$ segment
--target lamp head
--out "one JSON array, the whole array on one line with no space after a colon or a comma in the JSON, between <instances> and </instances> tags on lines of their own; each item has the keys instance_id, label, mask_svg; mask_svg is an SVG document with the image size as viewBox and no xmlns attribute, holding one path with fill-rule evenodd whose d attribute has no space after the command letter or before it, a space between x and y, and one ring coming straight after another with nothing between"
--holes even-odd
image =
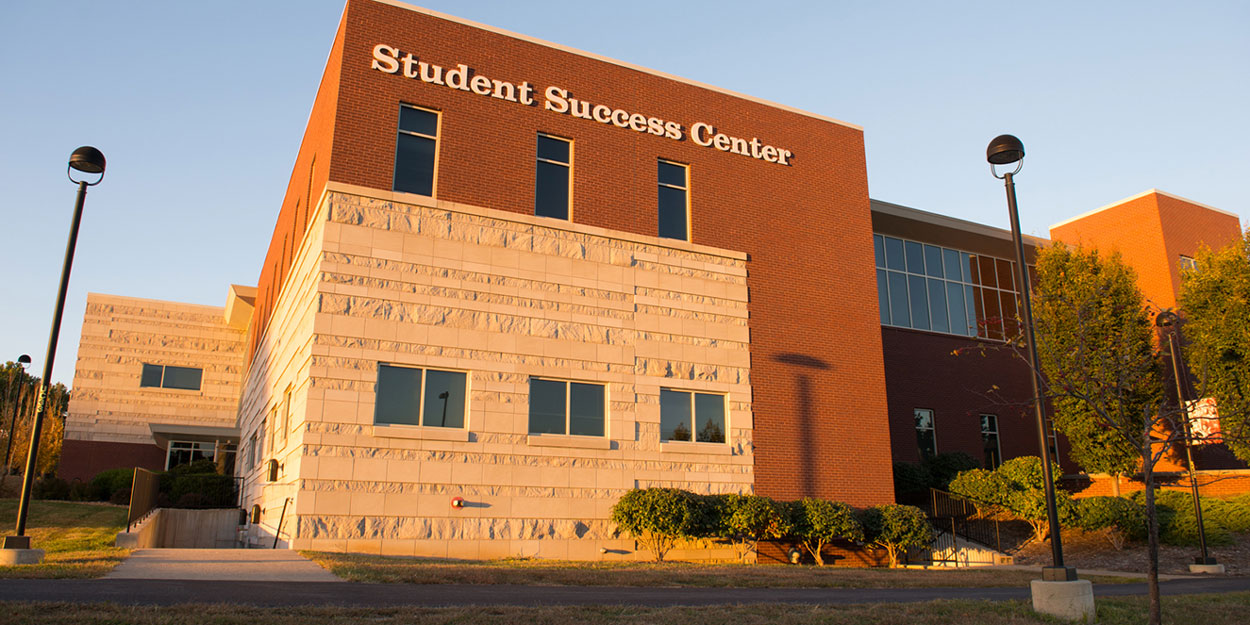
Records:
<instances>
[{"instance_id":1,"label":"lamp head","mask_svg":"<svg viewBox=\"0 0 1250 625\"><path fill-rule=\"evenodd\" d=\"M1025 154L1022 142L1015 136L1008 134L1003 134L993 139L987 147L987 161L992 165L1008 165L1022 160Z\"/></svg>"},{"instance_id":2,"label":"lamp head","mask_svg":"<svg viewBox=\"0 0 1250 625\"><path fill-rule=\"evenodd\" d=\"M31 364L32 360L30 356L26 354L21 354L17 361L21 366L25 367Z\"/></svg>"},{"instance_id":3,"label":"lamp head","mask_svg":"<svg viewBox=\"0 0 1250 625\"><path fill-rule=\"evenodd\" d=\"M1157 315L1155 322L1157 327L1166 328L1171 327L1179 321L1179 317L1174 312L1168 311L1163 311Z\"/></svg>"},{"instance_id":4,"label":"lamp head","mask_svg":"<svg viewBox=\"0 0 1250 625\"><path fill-rule=\"evenodd\" d=\"M106 160L102 152L91 146L81 146L72 153L68 163L68 170L73 170L88 174L99 174L100 178L88 185L98 184L102 180L106 166ZM79 182L73 178L72 171L70 171L70 179L75 182Z\"/></svg>"}]
</instances>

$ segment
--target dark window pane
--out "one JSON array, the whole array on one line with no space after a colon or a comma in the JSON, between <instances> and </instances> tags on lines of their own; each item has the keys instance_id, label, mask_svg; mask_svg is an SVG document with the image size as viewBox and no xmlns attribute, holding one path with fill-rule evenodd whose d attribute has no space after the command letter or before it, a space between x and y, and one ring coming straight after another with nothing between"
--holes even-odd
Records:
<instances>
[{"instance_id":1,"label":"dark window pane","mask_svg":"<svg viewBox=\"0 0 1250 625\"><path fill-rule=\"evenodd\" d=\"M905 242L907 271L914 274L924 274L924 261L923 246L919 243L908 241Z\"/></svg>"},{"instance_id":2,"label":"dark window pane","mask_svg":"<svg viewBox=\"0 0 1250 625\"><path fill-rule=\"evenodd\" d=\"M725 443L725 409L723 396L710 394L695 394L695 401L696 423L697 427L696 438L697 442Z\"/></svg>"},{"instance_id":3,"label":"dark window pane","mask_svg":"<svg viewBox=\"0 0 1250 625\"><path fill-rule=\"evenodd\" d=\"M983 256L978 258L978 270L981 286L998 287L998 282L995 276L995 259Z\"/></svg>"},{"instance_id":4,"label":"dark window pane","mask_svg":"<svg viewBox=\"0 0 1250 625\"><path fill-rule=\"evenodd\" d=\"M535 201L535 215L563 219L568 219L569 195L569 167L540 161L537 164L537 177Z\"/></svg>"},{"instance_id":5,"label":"dark window pane","mask_svg":"<svg viewBox=\"0 0 1250 625\"><path fill-rule=\"evenodd\" d=\"M1036 266L1030 265L1026 266L1030 288L1034 288L1038 283L1038 279L1036 270Z\"/></svg>"},{"instance_id":6,"label":"dark window pane","mask_svg":"<svg viewBox=\"0 0 1250 625\"><path fill-rule=\"evenodd\" d=\"M990 289L981 289L983 306L985 331L983 336L991 339L1002 340L1003 336L1001 312L999 308L999 301L996 290Z\"/></svg>"},{"instance_id":7,"label":"dark window pane","mask_svg":"<svg viewBox=\"0 0 1250 625\"><path fill-rule=\"evenodd\" d=\"M419 419L421 380L422 369L379 365L378 379L375 402L375 423L384 424L396 424L419 425Z\"/></svg>"},{"instance_id":8,"label":"dark window pane","mask_svg":"<svg viewBox=\"0 0 1250 625\"><path fill-rule=\"evenodd\" d=\"M539 135L537 145L537 152L538 158L555 161L567 164L570 162L570 142Z\"/></svg>"},{"instance_id":9,"label":"dark window pane","mask_svg":"<svg viewBox=\"0 0 1250 625\"><path fill-rule=\"evenodd\" d=\"M596 384L570 383L570 434L588 436L604 436L605 416L605 386Z\"/></svg>"},{"instance_id":10,"label":"dark window pane","mask_svg":"<svg viewBox=\"0 0 1250 625\"><path fill-rule=\"evenodd\" d=\"M925 278L918 276L908 276L908 281L911 317L911 327L926 330L930 329L928 310L928 303L925 285Z\"/></svg>"},{"instance_id":11,"label":"dark window pane","mask_svg":"<svg viewBox=\"0 0 1250 625\"><path fill-rule=\"evenodd\" d=\"M1019 328L1019 324L1017 320L1017 313L1016 298L1014 292L1004 291L1000 291L999 294L1000 307L1004 329L1005 337L1009 339L1014 338L1018 335Z\"/></svg>"},{"instance_id":12,"label":"dark window pane","mask_svg":"<svg viewBox=\"0 0 1250 625\"><path fill-rule=\"evenodd\" d=\"M979 268L978 257L973 255L962 254L965 273L965 282L980 285L978 266Z\"/></svg>"},{"instance_id":13,"label":"dark window pane","mask_svg":"<svg viewBox=\"0 0 1250 625\"><path fill-rule=\"evenodd\" d=\"M162 386L166 388L190 390L199 390L201 386L202 370L198 368L167 366L164 369L164 374Z\"/></svg>"},{"instance_id":14,"label":"dark window pane","mask_svg":"<svg viewBox=\"0 0 1250 625\"><path fill-rule=\"evenodd\" d=\"M453 372L433 370L426 370L424 409L424 425L429 426L459 428L464 428L465 392L466 373L461 372Z\"/></svg>"},{"instance_id":15,"label":"dark window pane","mask_svg":"<svg viewBox=\"0 0 1250 625\"><path fill-rule=\"evenodd\" d=\"M979 326L978 321L980 317L979 302L979 295L974 287L970 286L964 286L965 300L965 311L967 315L967 321L969 329L969 336L978 336L979 332Z\"/></svg>"},{"instance_id":16,"label":"dark window pane","mask_svg":"<svg viewBox=\"0 0 1250 625\"><path fill-rule=\"evenodd\" d=\"M1014 290L1014 278L1013 267L1014 263L997 258L996 262L998 277L1000 288L1007 290Z\"/></svg>"},{"instance_id":17,"label":"dark window pane","mask_svg":"<svg viewBox=\"0 0 1250 625\"><path fill-rule=\"evenodd\" d=\"M435 140L401 133L398 138L395 166L394 187L396 191L432 196L435 154Z\"/></svg>"},{"instance_id":18,"label":"dark window pane","mask_svg":"<svg viewBox=\"0 0 1250 625\"><path fill-rule=\"evenodd\" d=\"M691 413L691 393L661 389L660 395L661 411L661 440L692 441L693 424Z\"/></svg>"},{"instance_id":19,"label":"dark window pane","mask_svg":"<svg viewBox=\"0 0 1250 625\"><path fill-rule=\"evenodd\" d=\"M660 237L688 240L687 233L687 215L686 190L670 188L661 185L658 189L658 216L659 226L658 233Z\"/></svg>"},{"instance_id":20,"label":"dark window pane","mask_svg":"<svg viewBox=\"0 0 1250 625\"><path fill-rule=\"evenodd\" d=\"M941 280L931 278L928 279L929 301L929 311L932 331L947 332L951 330L948 322L946 304L946 295L945 282Z\"/></svg>"},{"instance_id":21,"label":"dark window pane","mask_svg":"<svg viewBox=\"0 0 1250 625\"><path fill-rule=\"evenodd\" d=\"M917 409L914 412L918 445L922 459L926 458L930 458L936 455L936 448L935 431L932 411L928 410Z\"/></svg>"},{"instance_id":22,"label":"dark window pane","mask_svg":"<svg viewBox=\"0 0 1250 625\"><path fill-rule=\"evenodd\" d=\"M964 290L965 287L956 283L946 283L947 298L947 302L949 313L950 331L956 334L965 335L970 335L967 319L967 313L965 305Z\"/></svg>"},{"instance_id":23,"label":"dark window pane","mask_svg":"<svg viewBox=\"0 0 1250 625\"><path fill-rule=\"evenodd\" d=\"M889 305L889 300L886 271L882 269L877 269L877 281L879 297L879 308L880 320L882 324L890 324Z\"/></svg>"},{"instance_id":24,"label":"dark window pane","mask_svg":"<svg viewBox=\"0 0 1250 625\"><path fill-rule=\"evenodd\" d=\"M888 272L889 289L891 312L891 324L897 326L910 327L910 315L908 303L907 280L906 275L896 272Z\"/></svg>"},{"instance_id":25,"label":"dark window pane","mask_svg":"<svg viewBox=\"0 0 1250 625\"><path fill-rule=\"evenodd\" d=\"M160 387L163 368L161 365L144 364L142 369L140 387Z\"/></svg>"},{"instance_id":26,"label":"dark window pane","mask_svg":"<svg viewBox=\"0 0 1250 625\"><path fill-rule=\"evenodd\" d=\"M903 241L890 237L884 237L887 267L890 269L901 270L905 270L904 250Z\"/></svg>"},{"instance_id":27,"label":"dark window pane","mask_svg":"<svg viewBox=\"0 0 1250 625\"><path fill-rule=\"evenodd\" d=\"M658 161L658 179L661 184L672 185L685 188L687 183L686 178L687 168L662 161Z\"/></svg>"},{"instance_id":28,"label":"dark window pane","mask_svg":"<svg viewBox=\"0 0 1250 625\"><path fill-rule=\"evenodd\" d=\"M399 129L405 131L415 132L433 137L437 135L438 114L432 112L405 106L401 106L400 110Z\"/></svg>"},{"instance_id":29,"label":"dark window pane","mask_svg":"<svg viewBox=\"0 0 1250 625\"><path fill-rule=\"evenodd\" d=\"M944 276L943 268L942 249L931 245L925 245L924 250L925 262L927 275L940 278Z\"/></svg>"},{"instance_id":30,"label":"dark window pane","mask_svg":"<svg viewBox=\"0 0 1250 625\"><path fill-rule=\"evenodd\" d=\"M566 406L565 395L567 383L559 381L540 380L532 379L530 383L529 432L537 434L565 434L565 410Z\"/></svg>"},{"instance_id":31,"label":"dark window pane","mask_svg":"<svg viewBox=\"0 0 1250 625\"><path fill-rule=\"evenodd\" d=\"M949 280L960 281L964 280L963 269L961 262L960 253L954 250L946 249L942 249L945 271L945 277Z\"/></svg>"},{"instance_id":32,"label":"dark window pane","mask_svg":"<svg viewBox=\"0 0 1250 625\"><path fill-rule=\"evenodd\" d=\"M882 235L873 235L874 247L874 251L876 267L881 268L885 267L885 260L884 241Z\"/></svg>"}]
</instances>

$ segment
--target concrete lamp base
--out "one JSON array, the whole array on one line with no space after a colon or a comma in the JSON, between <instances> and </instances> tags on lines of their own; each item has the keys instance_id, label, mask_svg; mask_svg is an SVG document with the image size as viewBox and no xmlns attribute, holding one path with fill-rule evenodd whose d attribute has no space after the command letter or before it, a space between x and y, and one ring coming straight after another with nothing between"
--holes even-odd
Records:
<instances>
[{"instance_id":1,"label":"concrete lamp base","mask_svg":"<svg viewBox=\"0 0 1250 625\"><path fill-rule=\"evenodd\" d=\"M1031 584L1032 604L1035 612L1046 614L1065 620L1075 621L1094 622L1095 616L1095 607L1091 581L1086 580L1056 581L1033 580Z\"/></svg>"},{"instance_id":2,"label":"concrete lamp base","mask_svg":"<svg viewBox=\"0 0 1250 625\"><path fill-rule=\"evenodd\" d=\"M1191 573L1202 574L1208 574L1221 575L1226 573L1224 564L1213 563L1211 564L1189 564L1189 570Z\"/></svg>"},{"instance_id":3,"label":"concrete lamp base","mask_svg":"<svg viewBox=\"0 0 1250 625\"><path fill-rule=\"evenodd\" d=\"M42 562L45 554L44 550L40 549L0 549L0 566L30 564L38 564Z\"/></svg>"}]
</instances>

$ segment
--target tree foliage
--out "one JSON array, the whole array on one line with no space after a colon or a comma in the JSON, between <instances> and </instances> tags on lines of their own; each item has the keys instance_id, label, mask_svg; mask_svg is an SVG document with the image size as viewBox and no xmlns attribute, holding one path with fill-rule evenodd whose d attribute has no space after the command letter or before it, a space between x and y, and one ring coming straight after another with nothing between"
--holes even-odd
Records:
<instances>
[{"instance_id":1,"label":"tree foliage","mask_svg":"<svg viewBox=\"0 0 1250 625\"><path fill-rule=\"evenodd\" d=\"M1153 325L1134 273L1115 252L1111 255L1057 243L1038 252L1035 317L1039 362L1049 384L1053 424L1070 441L1070 458L1087 471L1114 474L1133 473L1141 459L1139 441L1143 431L1155 417L1163 392L1158 363L1154 351Z\"/></svg>"},{"instance_id":2,"label":"tree foliage","mask_svg":"<svg viewBox=\"0 0 1250 625\"><path fill-rule=\"evenodd\" d=\"M808 497L791 504L791 509L795 535L820 566L824 565L822 551L825 546L834 540L841 539L860 541L864 539L863 528L851 507L844 503Z\"/></svg>"},{"instance_id":3,"label":"tree foliage","mask_svg":"<svg viewBox=\"0 0 1250 625\"><path fill-rule=\"evenodd\" d=\"M994 509L1006 511L1030 523L1036 539L1045 540L1048 529L1048 513L1046 502L1044 474L1040 458L1033 456L1024 456L1009 460L993 471L974 469L960 473L950 484L951 492L973 500L984 513ZM1057 472L1052 474L1056 499L1056 506L1061 525L1071 524L1075 517L1075 506L1069 493L1058 485L1060 477Z\"/></svg>"},{"instance_id":4,"label":"tree foliage","mask_svg":"<svg viewBox=\"0 0 1250 625\"><path fill-rule=\"evenodd\" d=\"M866 542L886 549L890 568L898 567L899 557L909 548L927 546L933 542L934 532L923 511L916 507L896 504L887 504L873 507L863 511L862 520Z\"/></svg>"},{"instance_id":5,"label":"tree foliage","mask_svg":"<svg viewBox=\"0 0 1250 625\"><path fill-rule=\"evenodd\" d=\"M1084 498L1077 501L1077 525L1086 531L1101 533L1116 550L1122 550L1128 539L1140 539L1145 536L1146 530L1145 515L1141 505L1129 498L1096 496Z\"/></svg>"},{"instance_id":6,"label":"tree foliage","mask_svg":"<svg viewBox=\"0 0 1250 625\"><path fill-rule=\"evenodd\" d=\"M731 494L722 496L723 503L720 507L721 512L718 535L727 539L735 546L740 560L745 560L747 555L760 540L780 538L792 533L793 527L790 517L781 505L769 498L755 495L743 495Z\"/></svg>"},{"instance_id":7,"label":"tree foliage","mask_svg":"<svg viewBox=\"0 0 1250 625\"><path fill-rule=\"evenodd\" d=\"M1197 379L1204 395L1215 398L1225 442L1239 459L1250 463L1250 229L1227 247L1216 251L1202 250L1196 257L1196 269L1183 273L1180 303L1184 316L1185 360Z\"/></svg>"},{"instance_id":8,"label":"tree foliage","mask_svg":"<svg viewBox=\"0 0 1250 625\"><path fill-rule=\"evenodd\" d=\"M0 455L11 444L8 472L20 474L24 470L29 448L40 378L28 375L18 363L7 362L0 371L0 432ZM37 474L53 473L59 464L64 426L64 420L68 407L70 390L58 382L49 388L47 413L41 430L39 453L36 469ZM13 432L9 432L10 423L14 423Z\"/></svg>"},{"instance_id":9,"label":"tree foliage","mask_svg":"<svg viewBox=\"0 0 1250 625\"><path fill-rule=\"evenodd\" d=\"M697 496L686 491L668 488L631 489L612 507L612 519L620 529L628 532L655 556L656 561L662 561L679 539L695 536L705 524L701 518L703 509Z\"/></svg>"}]
</instances>

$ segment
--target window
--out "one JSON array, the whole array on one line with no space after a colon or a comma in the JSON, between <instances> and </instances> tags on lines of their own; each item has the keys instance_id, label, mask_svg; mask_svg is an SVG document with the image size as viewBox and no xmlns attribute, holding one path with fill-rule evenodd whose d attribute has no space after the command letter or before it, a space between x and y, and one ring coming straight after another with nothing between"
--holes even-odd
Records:
<instances>
[{"instance_id":1,"label":"window","mask_svg":"<svg viewBox=\"0 0 1250 625\"><path fill-rule=\"evenodd\" d=\"M658 160L658 236L689 241L688 166L663 160Z\"/></svg>"},{"instance_id":2,"label":"window","mask_svg":"<svg viewBox=\"0 0 1250 625\"><path fill-rule=\"evenodd\" d=\"M170 441L167 455L166 470L174 467L191 463L203 459L213 460L215 456L215 444L211 442Z\"/></svg>"},{"instance_id":3,"label":"window","mask_svg":"<svg viewBox=\"0 0 1250 625\"><path fill-rule=\"evenodd\" d=\"M1001 463L1001 452L996 415L981 414L980 418L981 424L981 435L983 446L983 465L985 469L990 470L997 468Z\"/></svg>"},{"instance_id":4,"label":"window","mask_svg":"<svg viewBox=\"0 0 1250 625\"><path fill-rule=\"evenodd\" d=\"M143 364L140 383L140 387L152 387L187 390L200 390L202 378L202 369L197 368Z\"/></svg>"},{"instance_id":5,"label":"window","mask_svg":"<svg viewBox=\"0 0 1250 625\"><path fill-rule=\"evenodd\" d=\"M933 410L928 409L922 409L918 408L914 410L914 417L918 443L921 459L927 459L937 455L934 416Z\"/></svg>"},{"instance_id":6,"label":"window","mask_svg":"<svg viewBox=\"0 0 1250 625\"><path fill-rule=\"evenodd\" d=\"M885 325L997 340L1004 340L1017 334L1017 290L1014 274L1014 262L882 235L874 235L874 251L876 259L880 320Z\"/></svg>"},{"instance_id":7,"label":"window","mask_svg":"<svg viewBox=\"0 0 1250 625\"><path fill-rule=\"evenodd\" d=\"M1180 270L1183 273L1189 271L1197 271L1197 263L1195 259L1191 257L1180 254L1178 262Z\"/></svg>"},{"instance_id":8,"label":"window","mask_svg":"<svg viewBox=\"0 0 1250 625\"><path fill-rule=\"evenodd\" d=\"M530 434L564 434L601 437L605 435L606 390L604 385L588 383L532 378L530 384L529 429Z\"/></svg>"},{"instance_id":9,"label":"window","mask_svg":"<svg viewBox=\"0 0 1250 625\"><path fill-rule=\"evenodd\" d=\"M285 391L282 404L280 408L281 412L281 417L277 424L278 431L277 435L280 448L284 448L290 424L291 400L292 392L290 386Z\"/></svg>"},{"instance_id":10,"label":"window","mask_svg":"<svg viewBox=\"0 0 1250 625\"><path fill-rule=\"evenodd\" d=\"M724 395L665 389L660 390L661 417L661 441L687 441L717 443L726 443L725 406L725 399Z\"/></svg>"},{"instance_id":11,"label":"window","mask_svg":"<svg viewBox=\"0 0 1250 625\"><path fill-rule=\"evenodd\" d=\"M256 464L258 460L257 456L258 444L258 434L253 432L247 445L247 468L253 468Z\"/></svg>"},{"instance_id":12,"label":"window","mask_svg":"<svg viewBox=\"0 0 1250 625\"><path fill-rule=\"evenodd\" d=\"M439 119L439 114L433 111L401 103L399 115L397 146L394 171L393 190L433 197L435 176Z\"/></svg>"},{"instance_id":13,"label":"window","mask_svg":"<svg viewBox=\"0 0 1250 625\"><path fill-rule=\"evenodd\" d=\"M535 204L535 215L570 220L571 170L572 143L568 140L540 133L537 137L537 158Z\"/></svg>"},{"instance_id":14,"label":"window","mask_svg":"<svg viewBox=\"0 0 1250 625\"><path fill-rule=\"evenodd\" d=\"M375 424L418 425L430 427L465 428L467 374L463 372L384 365L379 365L375 410Z\"/></svg>"}]
</instances>

